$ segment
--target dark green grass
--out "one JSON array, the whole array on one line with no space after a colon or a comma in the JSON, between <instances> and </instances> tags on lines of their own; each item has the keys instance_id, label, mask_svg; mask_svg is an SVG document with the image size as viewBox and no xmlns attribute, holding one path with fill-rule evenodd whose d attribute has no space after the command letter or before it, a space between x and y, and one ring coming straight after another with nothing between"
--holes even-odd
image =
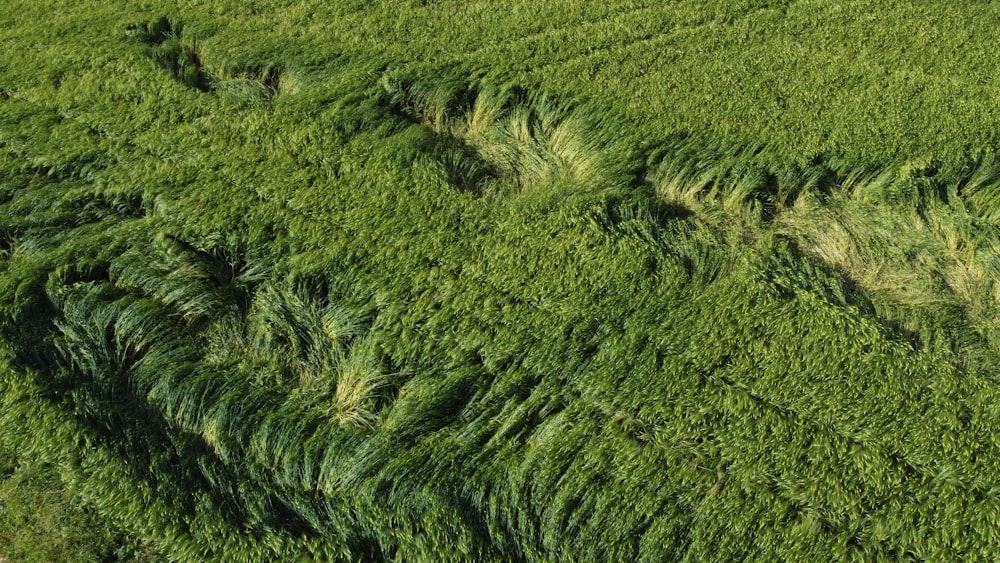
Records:
<instances>
[{"instance_id":1,"label":"dark green grass","mask_svg":"<svg viewBox=\"0 0 1000 563\"><path fill-rule=\"evenodd\" d=\"M44 456L36 456L37 450L26 447L25 435L17 435L20 428L13 424L4 424L4 434L0 438L0 509L0 556L12 561L40 562L159 561L157 554L148 543L130 534L97 513L92 507L84 505L68 491L61 478L58 460ZM36 418L25 423L34 424L40 421ZM5 408L11 408L11 403L4 401Z\"/></svg>"}]
</instances>

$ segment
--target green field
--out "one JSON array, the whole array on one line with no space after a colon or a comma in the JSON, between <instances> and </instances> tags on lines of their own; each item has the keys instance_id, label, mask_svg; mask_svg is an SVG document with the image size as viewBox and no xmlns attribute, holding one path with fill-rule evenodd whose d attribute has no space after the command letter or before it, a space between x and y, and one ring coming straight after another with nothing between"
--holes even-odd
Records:
<instances>
[{"instance_id":1,"label":"green field","mask_svg":"<svg viewBox=\"0 0 1000 563\"><path fill-rule=\"evenodd\" d=\"M139 2L0 2L0 470L0 555L16 560L359 561L991 560L1000 557L1000 187L998 4L987 2L564 2Z\"/></svg>"}]
</instances>

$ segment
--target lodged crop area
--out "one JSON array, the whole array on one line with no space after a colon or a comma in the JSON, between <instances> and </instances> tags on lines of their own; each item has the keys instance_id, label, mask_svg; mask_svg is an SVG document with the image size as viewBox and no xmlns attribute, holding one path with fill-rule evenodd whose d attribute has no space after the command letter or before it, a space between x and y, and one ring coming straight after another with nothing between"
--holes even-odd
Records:
<instances>
[{"instance_id":1,"label":"lodged crop area","mask_svg":"<svg viewBox=\"0 0 1000 563\"><path fill-rule=\"evenodd\" d=\"M1000 200L995 30L1000 5L970 1L930 7L890 1L470 2L92 2L87 4L0 1L0 450L0 554L13 560L360 561L990 560L1000 556Z\"/></svg>"}]
</instances>

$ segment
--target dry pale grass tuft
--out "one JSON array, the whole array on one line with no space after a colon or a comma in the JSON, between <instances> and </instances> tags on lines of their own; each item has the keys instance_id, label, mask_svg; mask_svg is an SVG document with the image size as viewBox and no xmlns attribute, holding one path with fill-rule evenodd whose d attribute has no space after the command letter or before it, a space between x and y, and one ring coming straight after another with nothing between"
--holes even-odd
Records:
<instances>
[{"instance_id":1,"label":"dry pale grass tuft","mask_svg":"<svg viewBox=\"0 0 1000 563\"><path fill-rule=\"evenodd\" d=\"M332 409L330 415L341 424L349 424L368 429L374 429L379 421L379 416L375 409L382 392L389 386L390 375L381 373L378 365L376 348L367 342L355 346L344 364L339 371Z\"/></svg>"}]
</instances>

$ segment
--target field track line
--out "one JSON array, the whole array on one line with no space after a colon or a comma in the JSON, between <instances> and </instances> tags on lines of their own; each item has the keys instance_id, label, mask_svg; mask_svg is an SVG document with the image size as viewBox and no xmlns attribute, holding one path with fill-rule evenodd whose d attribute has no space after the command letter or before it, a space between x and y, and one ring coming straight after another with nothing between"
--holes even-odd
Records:
<instances>
[{"instance_id":1,"label":"field track line","mask_svg":"<svg viewBox=\"0 0 1000 563\"><path fill-rule=\"evenodd\" d=\"M607 27L628 27L626 19L641 12L662 13L669 9L659 5L652 5L634 9L609 17L550 29L527 36L523 36L514 41L496 45L492 45L473 51L460 54L464 57L473 57L492 47L500 47L496 50L504 51L509 46L515 46L539 37L564 32L569 36L589 36L589 32ZM680 30L689 29L697 29L721 22L721 18L706 18L700 19L695 23L683 25L675 25L672 29L661 31L655 35L675 33ZM731 21L727 21L725 25L730 26L741 20L760 12L779 8L775 6L765 6L736 12ZM644 34L633 40L594 47L588 47L588 51L596 51L612 49L649 38L651 34ZM788 6L802 0L786 0L780 4L782 10L787 11ZM676 19L668 15L666 19ZM550 64L559 64L559 60Z\"/></svg>"},{"instance_id":2,"label":"field track line","mask_svg":"<svg viewBox=\"0 0 1000 563\"><path fill-rule=\"evenodd\" d=\"M551 35L578 27L592 27L613 18L617 18L658 9L658 5L643 5L638 7L607 13L593 19L585 19L576 21L557 27L551 27L511 38L506 38L486 44L471 50L461 52L457 55L466 58L474 58L479 55L486 54L494 50L499 46L516 46L524 43L528 43ZM355 48L370 49L372 45L372 41L360 35L353 35L343 39L348 44ZM358 17L353 20L357 24L351 27L357 29L362 27L359 22L362 22L369 18ZM355 14L364 14L364 10L358 10ZM434 11L430 7L425 10ZM448 57L456 54L448 53Z\"/></svg>"},{"instance_id":3,"label":"field track line","mask_svg":"<svg viewBox=\"0 0 1000 563\"><path fill-rule=\"evenodd\" d=\"M676 39L690 33L694 33L711 26L716 25L722 20L716 19L702 20L695 24L679 26L653 34L646 34L625 42L595 47L585 52L559 60L555 60L533 68L531 72L542 72L553 67L570 64L583 60L604 55L608 52L631 49L638 46L645 46L654 44L663 39L670 39L669 43ZM734 25L738 22L764 11L779 8L770 6L745 11L731 21L722 24L727 27ZM784 5L784 10L790 5L800 0L791 0Z\"/></svg>"},{"instance_id":4,"label":"field track line","mask_svg":"<svg viewBox=\"0 0 1000 563\"><path fill-rule=\"evenodd\" d=\"M483 54L488 54L492 51L516 46L538 40L566 31L572 32L577 29L584 28L588 30L595 28L607 23L638 14L663 9L660 4L652 4L610 13L591 20L580 20L563 26L544 29L530 34L519 36L515 39L498 43L490 43L472 51L461 53L462 57L471 59Z\"/></svg>"}]
</instances>

